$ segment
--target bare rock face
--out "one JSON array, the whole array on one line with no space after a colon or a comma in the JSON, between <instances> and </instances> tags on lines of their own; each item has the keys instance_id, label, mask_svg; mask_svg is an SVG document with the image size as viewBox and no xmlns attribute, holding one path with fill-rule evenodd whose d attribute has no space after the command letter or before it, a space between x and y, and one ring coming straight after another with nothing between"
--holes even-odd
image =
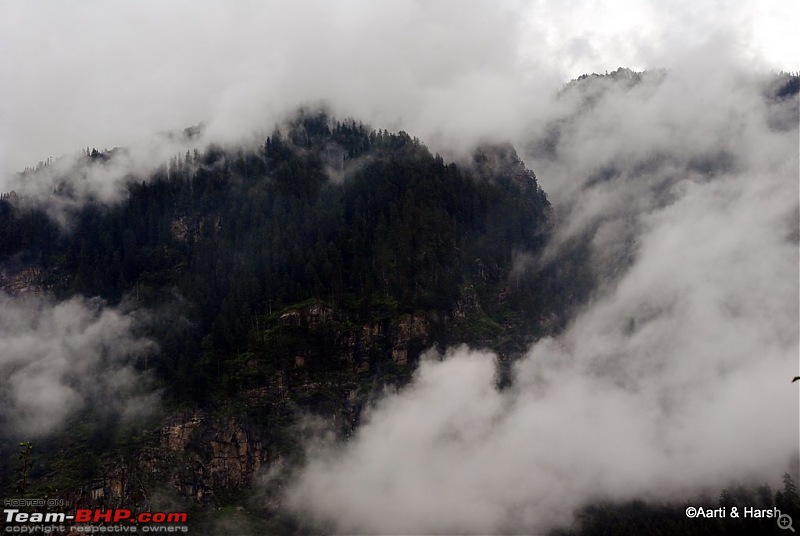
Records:
<instances>
[{"instance_id":1,"label":"bare rock face","mask_svg":"<svg viewBox=\"0 0 800 536\"><path fill-rule=\"evenodd\" d=\"M135 460L119 461L106 466L103 477L63 494L70 504L80 507L133 507L140 510L147 510L157 487L171 489L180 496L204 505L212 503L217 491L239 489L249 486L255 477L268 467L277 457L264 433L264 427L252 424L237 416L216 417L198 410L178 412L168 417L157 433L157 442L141 450Z\"/></svg>"},{"instance_id":2,"label":"bare rock face","mask_svg":"<svg viewBox=\"0 0 800 536\"><path fill-rule=\"evenodd\" d=\"M269 443L261 434L260 427L252 425L235 416L220 418L211 416L201 411L181 412L170 417L160 431L160 457L164 460L179 460L179 470L171 475L173 485L185 495L205 504L213 497L215 490L237 488L249 485L253 477L276 456L269 449Z\"/></svg>"},{"instance_id":3,"label":"bare rock face","mask_svg":"<svg viewBox=\"0 0 800 536\"><path fill-rule=\"evenodd\" d=\"M202 421L202 417L196 413L194 414L177 416L171 419L161 430L162 441L161 446L176 452L181 452L186 449L196 432Z\"/></svg>"},{"instance_id":4,"label":"bare rock face","mask_svg":"<svg viewBox=\"0 0 800 536\"><path fill-rule=\"evenodd\" d=\"M30 293L39 293L44 289L41 280L41 272L39 268L35 267L28 267L17 270L3 270L0 274L0 289L12 295L18 295Z\"/></svg>"},{"instance_id":5,"label":"bare rock face","mask_svg":"<svg viewBox=\"0 0 800 536\"><path fill-rule=\"evenodd\" d=\"M401 376L435 340L434 331L442 319L432 312L420 311L392 316L388 312L358 323L341 311L321 303L311 303L276 314L261 334L266 350L276 352L267 359L258 355L241 361L242 373L256 375L260 380L239 393L251 408L263 408L266 423L286 406L290 415L316 412L346 436L357 426L362 411L381 390L381 384L370 375L391 371ZM218 494L249 488L280 464L283 453L276 439L276 428L240 413L225 410L215 413L198 409L177 411L165 418L147 446L139 450L134 459L111 464L105 470L104 477L87 484L71 496L73 504L92 506L136 505L148 509L154 493L154 484L198 505L219 505ZM477 296L467 292L462 305L465 314L481 309ZM265 362L285 358L290 365L283 370L258 369Z\"/></svg>"},{"instance_id":6,"label":"bare rock face","mask_svg":"<svg viewBox=\"0 0 800 536\"><path fill-rule=\"evenodd\" d=\"M428 313L423 311L393 317L387 314L376 314L375 318L365 322L358 322L341 311L318 302L285 311L278 316L275 325L268 327L265 340L272 336L278 352L284 353L296 375L312 374L315 369L337 370L342 373L358 376L373 372L381 361L390 359L397 365L404 366L417 357L424 348L431 343L431 319ZM278 343L287 339L280 337L280 333L292 333L292 346L282 346Z\"/></svg>"},{"instance_id":7,"label":"bare rock face","mask_svg":"<svg viewBox=\"0 0 800 536\"><path fill-rule=\"evenodd\" d=\"M212 485L226 487L236 487L247 484L251 476L262 468L265 460L268 456L261 441L255 439L251 440L249 433L231 417L222 429L217 431L208 443L211 451L211 461L208 470Z\"/></svg>"},{"instance_id":8,"label":"bare rock face","mask_svg":"<svg viewBox=\"0 0 800 536\"><path fill-rule=\"evenodd\" d=\"M56 489L56 495L66 499L68 505L81 507L116 508L132 508L138 511L148 510L149 506L146 487L142 483L141 475L126 464L121 463L109 468L103 478L96 479L77 489L73 489L61 495Z\"/></svg>"},{"instance_id":9,"label":"bare rock face","mask_svg":"<svg viewBox=\"0 0 800 536\"><path fill-rule=\"evenodd\" d=\"M412 315L403 315L398 323L394 339L396 344L406 344L413 339L417 339L424 341L428 338L429 332L429 324L426 315L422 313L416 313Z\"/></svg>"},{"instance_id":10,"label":"bare rock face","mask_svg":"<svg viewBox=\"0 0 800 536\"><path fill-rule=\"evenodd\" d=\"M9 260L0 268L0 291L15 296L38 294L44 293L56 283L63 283L65 279L64 273L59 273L55 270L45 270L32 262Z\"/></svg>"},{"instance_id":11,"label":"bare rock face","mask_svg":"<svg viewBox=\"0 0 800 536\"><path fill-rule=\"evenodd\" d=\"M401 316L392 334L391 353L392 359L396 365L404 366L408 364L409 358L409 349L417 349L428 344L430 336L430 324L426 315L422 313L414 313Z\"/></svg>"}]
</instances>

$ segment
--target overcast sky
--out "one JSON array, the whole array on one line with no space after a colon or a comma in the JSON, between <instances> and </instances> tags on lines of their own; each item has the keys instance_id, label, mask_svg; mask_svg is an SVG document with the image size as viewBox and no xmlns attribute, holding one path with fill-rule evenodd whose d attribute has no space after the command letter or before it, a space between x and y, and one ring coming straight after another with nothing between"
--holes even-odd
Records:
<instances>
[{"instance_id":1,"label":"overcast sky","mask_svg":"<svg viewBox=\"0 0 800 536\"><path fill-rule=\"evenodd\" d=\"M392 2L355 1L329 2L303 0L288 2L138 1L134 2L52 1L0 2L0 171L13 172L51 156L74 153L83 147L132 146L161 131L208 121L214 137L234 140L265 127L288 108L309 100L326 99L343 115L353 115L380 127L403 127L436 146L458 145L481 136L504 136L512 139L523 129L520 118L535 116L543 98L568 79L586 72L602 72L626 65L632 68L670 67L673 59L711 39L725 39L736 54L764 68L798 70L798 3L788 0L711 1L678 0L457 2L396 0Z\"/></svg>"}]
</instances>

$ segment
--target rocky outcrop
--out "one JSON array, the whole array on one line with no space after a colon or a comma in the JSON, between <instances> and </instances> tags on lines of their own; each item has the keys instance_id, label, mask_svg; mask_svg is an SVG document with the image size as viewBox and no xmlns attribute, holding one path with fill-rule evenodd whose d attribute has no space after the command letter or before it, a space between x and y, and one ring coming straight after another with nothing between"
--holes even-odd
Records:
<instances>
[{"instance_id":1,"label":"rocky outcrop","mask_svg":"<svg viewBox=\"0 0 800 536\"><path fill-rule=\"evenodd\" d=\"M180 410L165 418L148 445L140 450L137 459L108 465L103 476L73 493L73 504L92 506L113 506L119 504L140 504L146 506L155 486L166 486L179 496L201 505L220 505L219 494L249 488L260 475L267 474L287 453L278 439L280 428L299 415L313 413L322 416L346 437L358 426L361 413L379 394L387 383L403 384L421 353L437 341L436 332L443 322L451 325L468 320L483 309L477 294L471 287L465 290L457 308L451 315L440 317L438 312L420 311L395 315L382 313L367 321L357 322L340 310L320 302L310 302L276 313L268 319L260 336L262 353L252 352L241 359L242 388L231 403L241 403L249 408L248 412L223 408L213 413L207 410ZM258 379L247 386L249 376ZM258 422L253 421L253 415L262 415ZM127 469L136 466L138 473ZM282 362L289 366L274 367Z\"/></svg>"},{"instance_id":2,"label":"rocky outcrop","mask_svg":"<svg viewBox=\"0 0 800 536\"><path fill-rule=\"evenodd\" d=\"M42 294L49 290L67 285L70 277L62 270L53 266L43 268L36 258L23 255L16 255L5 259L0 264L0 291L13 295Z\"/></svg>"},{"instance_id":3,"label":"rocky outcrop","mask_svg":"<svg viewBox=\"0 0 800 536\"><path fill-rule=\"evenodd\" d=\"M236 416L213 416L205 412L197 411L180 411L169 416L157 432L152 443L138 452L137 458L107 463L102 476L77 489L61 494L69 504L79 507L133 507L143 510L150 508L150 502L155 494L171 489L181 497L203 505L213 503L216 494L222 490L229 491L246 487L277 458L276 450L263 425L258 425Z\"/></svg>"},{"instance_id":4,"label":"rocky outcrop","mask_svg":"<svg viewBox=\"0 0 800 536\"><path fill-rule=\"evenodd\" d=\"M289 344L277 350L283 351L296 372L312 369L336 369L358 375L370 372L383 361L389 360L402 367L418 357L423 348L431 343L431 313L419 312L392 317L387 314L377 315L374 319L360 323L350 318L341 311L318 302L302 306L293 308L280 314L276 324L267 328L266 339L275 344L289 340Z\"/></svg>"},{"instance_id":5,"label":"rocky outcrop","mask_svg":"<svg viewBox=\"0 0 800 536\"><path fill-rule=\"evenodd\" d=\"M0 274L0 288L9 294L16 295L42 292L44 288L41 278L41 270L36 267L29 267L16 270L3 270Z\"/></svg>"},{"instance_id":6,"label":"rocky outcrop","mask_svg":"<svg viewBox=\"0 0 800 536\"><path fill-rule=\"evenodd\" d=\"M275 458L274 449L270 449L270 444L262 427L254 425L239 417L214 417L200 411L178 413L170 417L160 431L160 458L166 460L176 460L178 469L172 473L172 483L184 496L192 498L201 503L207 503L212 499L216 490L238 488L250 485L253 477Z\"/></svg>"},{"instance_id":7,"label":"rocky outcrop","mask_svg":"<svg viewBox=\"0 0 800 536\"><path fill-rule=\"evenodd\" d=\"M407 365L409 360L409 352L411 352L413 357L418 357L419 350L430 343L430 323L427 316L423 313L415 313L401 316L398 320L392 334L391 343L391 356L394 363L401 366Z\"/></svg>"}]
</instances>

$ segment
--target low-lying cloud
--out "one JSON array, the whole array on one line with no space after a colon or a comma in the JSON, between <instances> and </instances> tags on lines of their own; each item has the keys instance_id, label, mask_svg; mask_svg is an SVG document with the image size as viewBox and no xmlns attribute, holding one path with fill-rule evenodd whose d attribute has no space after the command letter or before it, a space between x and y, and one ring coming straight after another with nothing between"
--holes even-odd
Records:
<instances>
[{"instance_id":1,"label":"low-lying cloud","mask_svg":"<svg viewBox=\"0 0 800 536\"><path fill-rule=\"evenodd\" d=\"M0 292L0 400L3 432L21 437L40 437L59 431L75 413L88 406L93 406L102 412L113 412L125 419L143 417L156 405L156 395L147 388L146 378L133 368L136 359L155 349L152 342L136 334L137 319L133 314L105 306L101 300L76 297L57 303L39 296L13 297Z\"/></svg>"},{"instance_id":2,"label":"low-lying cloud","mask_svg":"<svg viewBox=\"0 0 800 536\"><path fill-rule=\"evenodd\" d=\"M402 127L442 153L460 154L484 140L514 142L548 194L559 218L551 254L572 238L588 241L599 289L561 335L535 343L515 367L512 387L498 392L493 355L463 348L424 361L409 388L382 400L348 444L318 446L286 496L291 506L342 531L399 533L532 531L570 522L573 510L592 498L677 497L708 487L716 491L732 479L775 479L798 452L797 390L789 382L798 366L798 96L780 101L764 97L766 67L796 69L784 51L796 51L792 3L743 2L721 9L717 3L637 2L609 6L592 2L556 4L409 2L321 2L237 4L138 2L113 7L90 2L67 6L27 1L0 8L0 47L8 53L0 69L6 95L0 106L0 171L11 171L87 145L126 146L132 155L76 178L74 198L63 198L54 213L63 215L90 198L112 203L123 197L126 176L144 175L185 147L149 141L154 132L208 121L202 142L263 142L263 133L298 105L325 99L334 114L394 130ZM23 302L0 295L0 393L9 425L30 435L44 434L103 393L114 393L122 411L138 398L120 387L137 384L128 360L148 346L133 334L131 316L79 297L57 305L41 298ZM585 71L608 71L620 66L669 68L632 85L604 81L585 93L579 85L555 97L567 79ZM56 172L34 181L0 177L0 192L15 190L32 199L46 199L59 182ZM558 256L536 259L518 256L515 276Z\"/></svg>"},{"instance_id":3,"label":"low-lying cloud","mask_svg":"<svg viewBox=\"0 0 800 536\"><path fill-rule=\"evenodd\" d=\"M0 6L0 49L8 53L0 68L5 95L0 104L0 193L14 191L36 201L64 225L71 210L90 199L112 204L123 197L127 180L146 180L157 167L176 154L212 143L260 146L275 124L302 104L324 101L336 117L352 117L378 128L405 129L448 158L463 156L486 140L526 144L533 123L546 124L566 106L551 99L566 80L585 72L610 70L622 65L635 68L662 67L685 71L698 55L711 61L691 75L706 76L705 68L725 68L732 58L763 68L797 68L789 22L798 8L752 0L721 10L717 4L640 1L605 4L580 1L562 5L539 2L460 2L457 9L445 1L407 1L379 5L361 0L330 2L307 0L289 3L277 1L229 5L189 2L83 3L69 7L39 0ZM106 165L77 170L70 155L87 146L127 148ZM201 123L207 124L202 136L187 144L167 140L155 133ZM58 163L35 178L11 174L52 155ZM66 170L77 193L71 198L51 195ZM649 136L632 138L632 143L658 143L658 131ZM588 144L587 155L601 153L605 148Z\"/></svg>"},{"instance_id":4,"label":"low-lying cloud","mask_svg":"<svg viewBox=\"0 0 800 536\"><path fill-rule=\"evenodd\" d=\"M154 137L148 141L131 147L98 150L90 149L88 154L79 152L43 162L34 169L29 169L22 173L10 174L0 178L0 192L5 193L13 192L18 195L16 203L44 210L51 219L60 224L62 228L68 228L72 217L88 203L113 205L127 199L129 183L151 179L158 170L164 170L169 159L185 154L186 150L200 148L203 141L180 132L168 132Z\"/></svg>"},{"instance_id":5,"label":"low-lying cloud","mask_svg":"<svg viewBox=\"0 0 800 536\"><path fill-rule=\"evenodd\" d=\"M535 532L571 524L575 510L593 499L647 499L686 500L706 490L715 493L732 482L775 482L798 454L797 387L790 382L798 367L798 120L796 95L782 101L764 97L764 79L733 68L713 68L693 65L634 84L602 82L607 88L587 105L576 87L559 99L562 115L547 125L535 125L528 157L561 218L553 248L571 236L588 237L599 289L562 334L536 342L514 368L512 387L497 391L495 355L462 347L424 359L410 386L382 399L348 443L313 445L308 461L287 494L287 503L296 511L348 533L464 533ZM538 137L555 131L559 133L546 149ZM776 129L775 114L790 118Z\"/></svg>"},{"instance_id":6,"label":"low-lying cloud","mask_svg":"<svg viewBox=\"0 0 800 536\"><path fill-rule=\"evenodd\" d=\"M4 93L0 106L0 172L14 172L48 157L69 154L84 146L133 146L145 143L157 132L207 121L213 140L248 138L254 129L268 129L286 112L309 101L328 100L338 116L349 116L389 129L403 128L438 148L460 147L484 136L517 137L532 114L546 113L548 96L566 80L586 72L602 72L622 65L634 68L679 66L674 51L692 51L712 36L728 36L729 45L748 61L766 61L771 68L798 69L794 22L799 8L784 1L747 0L721 7L715 2L633 0L624 2L493 2L403 1L379 4L363 0L328 2L318 0L217 3L139 1L108 4L90 1L68 6L55 2L34 0L0 5L0 49L5 53L0 72Z\"/></svg>"}]
</instances>

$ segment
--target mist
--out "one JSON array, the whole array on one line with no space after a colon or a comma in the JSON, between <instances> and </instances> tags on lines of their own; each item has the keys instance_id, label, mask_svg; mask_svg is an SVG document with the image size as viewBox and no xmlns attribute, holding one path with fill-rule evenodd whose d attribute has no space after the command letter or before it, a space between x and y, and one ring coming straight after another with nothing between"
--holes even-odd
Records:
<instances>
[{"instance_id":1,"label":"mist","mask_svg":"<svg viewBox=\"0 0 800 536\"><path fill-rule=\"evenodd\" d=\"M68 226L69 214L90 200L112 205L124 198L127 182L146 180L171 157L212 144L259 147L273 127L299 106L322 102L338 118L352 117L376 128L405 129L447 158L461 159L484 142L510 142L522 150L535 134L536 125L545 125L561 115L565 104L553 100L566 81L583 73L611 71L618 67L683 69L700 57L724 56L721 66L736 60L755 72L800 69L790 21L800 15L797 7L780 3L740 2L721 11L714 4L646 2L615 3L611 6L581 1L562 7L541 2L461 2L456 10L447 2L397 2L379 7L364 1L328 3L309 0L289 4L281 2L223 4L187 2L103 3L89 1L68 7L47 1L0 5L0 49L7 53L0 69L4 98L0 100L0 192L18 192L29 203L45 207L62 226ZM105 166L75 166L84 147L121 148ZM168 133L203 122L202 134L188 140ZM51 157L56 161L31 177L14 173ZM65 176L69 176L72 196L53 196ZM547 191L560 191L560 183L544 182Z\"/></svg>"},{"instance_id":2,"label":"mist","mask_svg":"<svg viewBox=\"0 0 800 536\"><path fill-rule=\"evenodd\" d=\"M678 69L644 75L638 83L627 83L631 74L576 83L553 101L558 111L548 123L532 123L526 158L550 196L559 219L555 238L542 258L519 263L517 271L541 266L572 236L588 240L598 288L562 334L537 341L515 365L510 388L497 390L497 355L464 347L426 355L408 388L381 399L349 442L317 441L308 444L308 461L285 496L288 505L301 515L345 533L536 533L572 524L576 510L594 500L686 500L733 483L776 483L798 455L797 387L790 382L798 367L798 194L798 98L767 98L767 79L726 56L724 42L711 42Z\"/></svg>"},{"instance_id":3,"label":"mist","mask_svg":"<svg viewBox=\"0 0 800 536\"><path fill-rule=\"evenodd\" d=\"M90 149L88 155L81 151L46 161L21 173L10 174L0 181L3 193L17 193L15 203L25 207L41 209L64 230L71 229L74 216L89 203L112 206L127 199L129 184L150 180L159 169L164 169L168 160L192 148L197 148L198 140L187 136L180 132L167 132L154 137L146 143L127 148L104 149L98 152L99 157L89 157L96 148Z\"/></svg>"},{"instance_id":4,"label":"mist","mask_svg":"<svg viewBox=\"0 0 800 536\"><path fill-rule=\"evenodd\" d=\"M715 3L638 1L606 3L484 2L406 1L380 5L362 0L331 3L318 1L213 3L209 2L82 2L68 6L44 0L0 5L0 81L3 91L0 107L0 173L13 173L52 156L69 155L86 146L102 148L148 146L156 133L206 122L208 141L238 143L259 141L286 112L310 101L326 100L339 118L351 116L380 128L408 130L440 152L462 150L488 136L518 142L532 116L548 115L549 97L567 81L583 73L611 71L622 65L635 69L676 66L676 51L687 54L714 36L727 36L741 58L765 69L799 70L794 24L799 14L793 3L751 0L721 7ZM10 190L2 179L0 191Z\"/></svg>"},{"instance_id":5,"label":"mist","mask_svg":"<svg viewBox=\"0 0 800 536\"><path fill-rule=\"evenodd\" d=\"M380 400L348 443L309 442L308 461L285 492L288 508L343 533L468 533L533 532L570 524L576 508L598 498L684 499L704 489L716 490L734 480L760 482L779 478L798 451L797 385L798 333L798 100L764 97L773 70L798 70L796 22L800 6L786 2L627 2L623 3L465 2L281 2L247 3L147 2L107 4L89 1L67 6L53 2L6 3L0 6L0 84L0 193L14 190L37 203L52 203L54 217L64 224L72 210L89 200L112 204L124 198L126 180L141 180L172 155L210 143L260 145L273 126L298 106L322 100L338 118L351 116L377 128L404 129L450 159L486 141L513 143L552 200L557 234L541 259L519 254L514 277L547 264L571 238L587 239L598 288L561 334L535 342L514 367L511 387L497 390L495 356L489 351L462 347L427 355L409 386ZM68 416L107 395L124 415L148 405L130 361L150 346L135 334L133 316L90 299L11 298L0 294L0 396L9 429L36 437L57 429ZM73 197L50 200L63 174L71 175L80 147L126 147L111 160L72 177ZM618 66L652 70L633 86L606 79L564 88L565 82L583 73L614 71ZM171 141L157 133L205 122L201 139ZM7 174L60 154L66 156L29 178Z\"/></svg>"},{"instance_id":6,"label":"mist","mask_svg":"<svg viewBox=\"0 0 800 536\"><path fill-rule=\"evenodd\" d=\"M0 404L2 408L2 433L21 438L38 438L59 432L78 411L91 406L101 414L113 414L124 421L146 417L158 406L158 393L152 389L146 376L134 368L136 360L155 350L154 343L135 332L141 320L135 313L106 306L98 299L73 298L58 303L41 296L11 296L0 292L0 370L3 378L0 384Z\"/></svg>"}]
</instances>

